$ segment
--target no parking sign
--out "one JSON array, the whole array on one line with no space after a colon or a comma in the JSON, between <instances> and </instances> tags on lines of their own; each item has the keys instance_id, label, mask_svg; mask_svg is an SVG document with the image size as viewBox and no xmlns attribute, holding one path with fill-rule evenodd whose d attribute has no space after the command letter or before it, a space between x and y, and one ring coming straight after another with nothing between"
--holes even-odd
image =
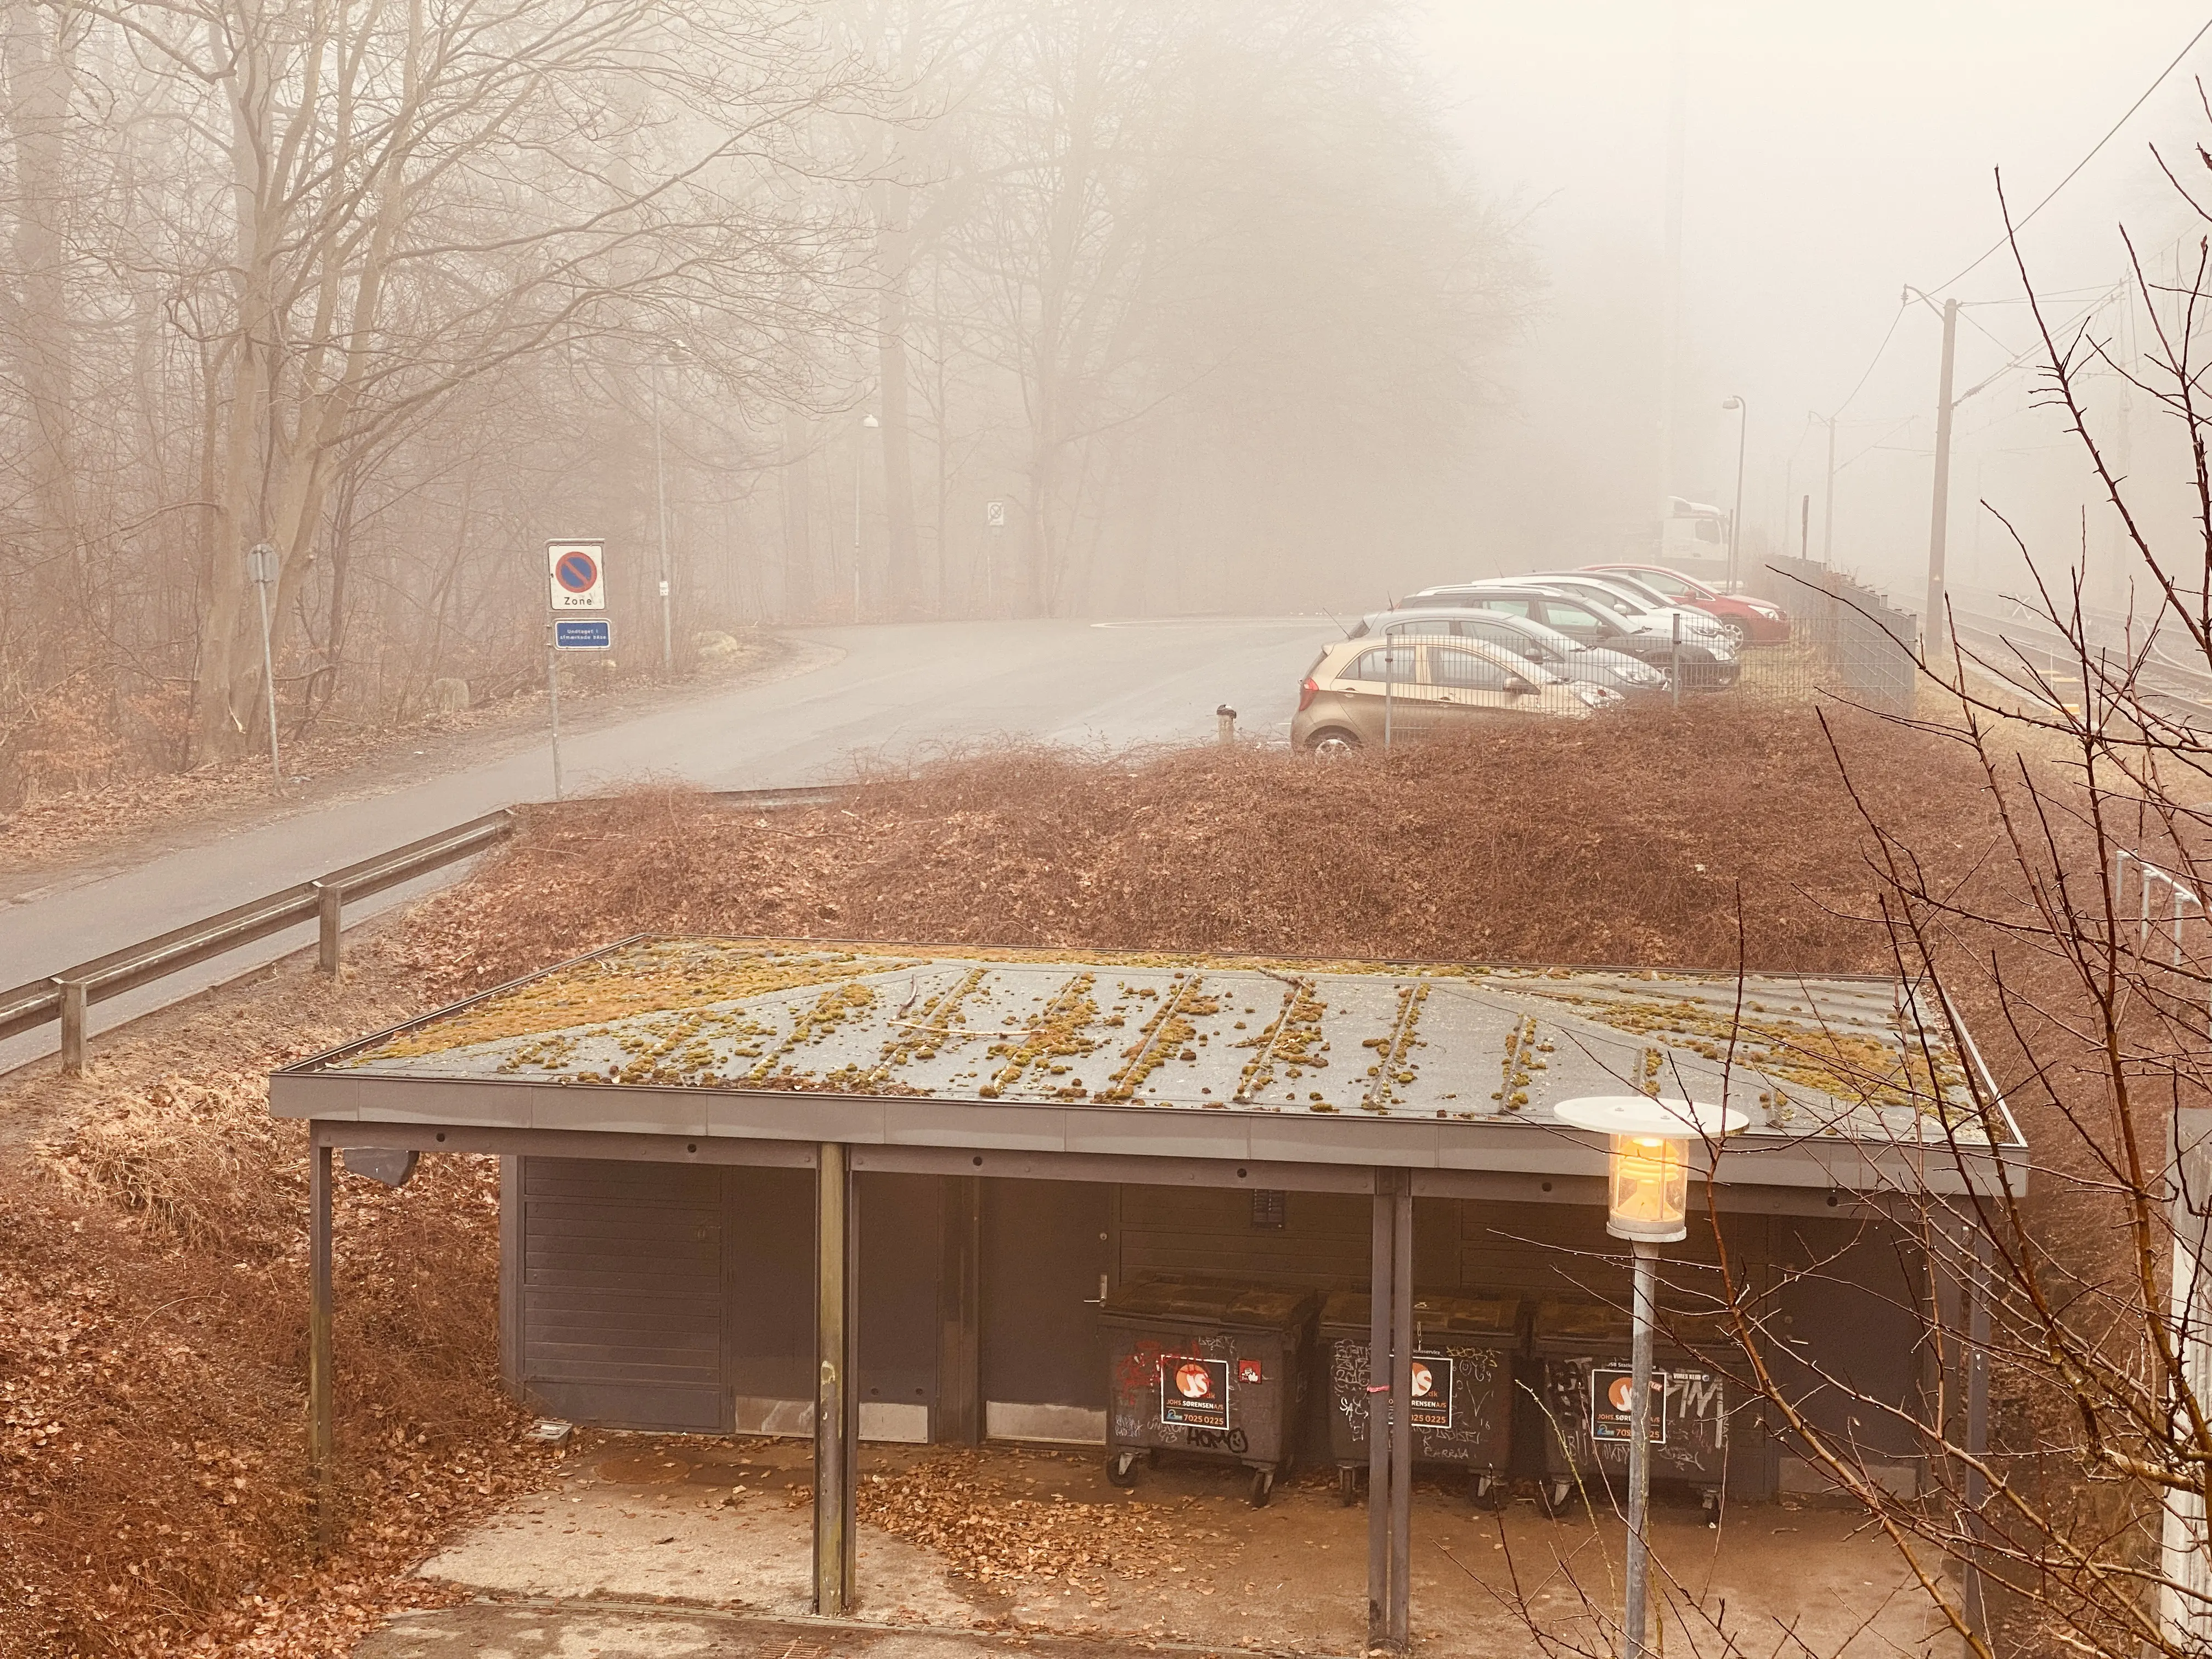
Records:
<instances>
[{"instance_id":1,"label":"no parking sign","mask_svg":"<svg viewBox=\"0 0 2212 1659\"><path fill-rule=\"evenodd\" d=\"M555 612L605 610L603 542L597 540L562 540L548 543L550 606Z\"/></svg>"}]
</instances>

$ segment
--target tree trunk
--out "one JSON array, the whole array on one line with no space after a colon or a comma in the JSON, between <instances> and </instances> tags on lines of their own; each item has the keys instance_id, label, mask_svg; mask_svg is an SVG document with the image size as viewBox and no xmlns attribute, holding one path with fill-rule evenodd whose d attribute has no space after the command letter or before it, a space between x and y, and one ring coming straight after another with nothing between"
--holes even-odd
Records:
<instances>
[{"instance_id":1,"label":"tree trunk","mask_svg":"<svg viewBox=\"0 0 2212 1659\"><path fill-rule=\"evenodd\" d=\"M911 613L917 591L917 556L909 387L905 333L910 319L907 289L912 240L907 221L911 192L902 185L885 179L877 184L878 303L878 377L886 531L885 611L893 619Z\"/></svg>"},{"instance_id":2,"label":"tree trunk","mask_svg":"<svg viewBox=\"0 0 2212 1659\"><path fill-rule=\"evenodd\" d=\"M802 619L812 617L817 603L810 521L811 489L810 461L811 437L806 416L793 407L785 411L782 431L781 494L783 538L783 614L787 619Z\"/></svg>"},{"instance_id":3,"label":"tree trunk","mask_svg":"<svg viewBox=\"0 0 2212 1659\"><path fill-rule=\"evenodd\" d=\"M45 8L19 4L9 8L5 41L9 123L13 130L17 216L12 252L18 278L18 316L10 334L29 427L28 490L43 565L80 605L88 596L76 591L77 513L72 460L74 341L67 301L65 133L71 73L55 14Z\"/></svg>"}]
</instances>

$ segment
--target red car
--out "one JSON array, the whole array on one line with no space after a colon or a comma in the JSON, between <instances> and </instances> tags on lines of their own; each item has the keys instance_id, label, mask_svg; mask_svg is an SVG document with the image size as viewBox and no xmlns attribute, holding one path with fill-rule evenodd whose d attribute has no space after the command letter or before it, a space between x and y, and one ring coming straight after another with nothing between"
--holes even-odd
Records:
<instances>
[{"instance_id":1,"label":"red car","mask_svg":"<svg viewBox=\"0 0 2212 1659\"><path fill-rule=\"evenodd\" d=\"M1720 619L1740 644L1778 644L1788 641L1792 632L1788 612L1770 602L1722 593L1676 571L1662 566L1631 563L1610 563L1582 567L1593 574L1608 572L1630 577L1675 603L1702 610Z\"/></svg>"}]
</instances>

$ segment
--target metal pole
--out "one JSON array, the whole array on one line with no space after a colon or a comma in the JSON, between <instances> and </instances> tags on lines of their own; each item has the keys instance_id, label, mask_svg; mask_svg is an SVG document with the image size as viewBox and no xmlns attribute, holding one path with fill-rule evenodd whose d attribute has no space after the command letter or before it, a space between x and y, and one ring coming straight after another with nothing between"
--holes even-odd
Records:
<instances>
[{"instance_id":1,"label":"metal pole","mask_svg":"<svg viewBox=\"0 0 2212 1659\"><path fill-rule=\"evenodd\" d=\"M854 620L856 623L861 619L861 582L863 487L866 441L862 428L855 428L855 454L853 562Z\"/></svg>"},{"instance_id":2,"label":"metal pole","mask_svg":"<svg viewBox=\"0 0 2212 1659\"><path fill-rule=\"evenodd\" d=\"M1836 418L1832 416L1826 418L1827 434L1826 472L1824 495L1824 520L1822 565L1825 568L1832 564L1835 466L1835 441Z\"/></svg>"},{"instance_id":3,"label":"metal pole","mask_svg":"<svg viewBox=\"0 0 2212 1659\"><path fill-rule=\"evenodd\" d=\"M1411 1421L1413 1348L1414 1345L1413 1304L1413 1202L1409 1176L1401 1170L1396 1185L1393 1268L1390 1419L1391 1478L1389 1508L1391 1538L1389 1632L1394 1648L1401 1654L1410 1649L1410 1515L1413 1430Z\"/></svg>"},{"instance_id":4,"label":"metal pole","mask_svg":"<svg viewBox=\"0 0 2212 1659\"><path fill-rule=\"evenodd\" d=\"M854 1383L854 1315L851 1213L851 1181L845 1146L825 1142L818 1147L817 1212L817 1373L814 1434L813 1505L813 1607L820 1617L844 1617L853 1610L856 1490L854 1462L857 1433L857 1397Z\"/></svg>"},{"instance_id":5,"label":"metal pole","mask_svg":"<svg viewBox=\"0 0 2212 1659\"><path fill-rule=\"evenodd\" d=\"M1392 1476L1391 1440L1388 1427L1391 1408L1391 1347L1395 1322L1391 1309L1395 1288L1396 1170L1378 1169L1374 1175L1370 1262L1370 1363L1367 1386L1369 1468L1368 1647L1387 1646L1389 1638L1389 1610L1391 1583L1390 1527Z\"/></svg>"},{"instance_id":6,"label":"metal pole","mask_svg":"<svg viewBox=\"0 0 2212 1659\"><path fill-rule=\"evenodd\" d=\"M672 674L672 605L668 544L659 386L660 362L655 359L651 372L659 556L659 581L663 626L663 676Z\"/></svg>"},{"instance_id":7,"label":"metal pole","mask_svg":"<svg viewBox=\"0 0 2212 1659\"><path fill-rule=\"evenodd\" d=\"M1810 499L1808 493L1801 497L1801 562L1809 562L1809 518Z\"/></svg>"},{"instance_id":8,"label":"metal pole","mask_svg":"<svg viewBox=\"0 0 2212 1659\"><path fill-rule=\"evenodd\" d=\"M1646 1534L1649 1512L1650 1452L1650 1410L1653 1363L1657 1244L1636 1240L1633 1267L1628 1534L1626 1542L1625 1612L1621 1648L1623 1659L1641 1659L1649 1650L1646 1601L1648 1567Z\"/></svg>"},{"instance_id":9,"label":"metal pole","mask_svg":"<svg viewBox=\"0 0 2212 1659\"><path fill-rule=\"evenodd\" d=\"M1954 404L1954 362L1958 301L1948 298L1944 306L1935 454L1925 617L1923 623L1923 649L1933 650L1944 613L1945 562Z\"/></svg>"},{"instance_id":10,"label":"metal pole","mask_svg":"<svg viewBox=\"0 0 2212 1659\"><path fill-rule=\"evenodd\" d=\"M559 747L558 700L559 649L556 641L557 635L557 623L548 621L548 671L551 752L554 799L557 800L562 798L562 777Z\"/></svg>"},{"instance_id":11,"label":"metal pole","mask_svg":"<svg viewBox=\"0 0 2212 1659\"><path fill-rule=\"evenodd\" d=\"M267 589L274 574L268 568L274 563L274 550L264 544L254 549L254 580L258 595L264 665L264 688L273 779L280 792L283 783L281 763L273 676L273 655Z\"/></svg>"},{"instance_id":12,"label":"metal pole","mask_svg":"<svg viewBox=\"0 0 2212 1659\"><path fill-rule=\"evenodd\" d=\"M1682 672L1681 655L1681 634L1682 617L1677 612L1671 616L1672 628L1671 662L1672 674L1671 690L1673 707L1678 711L1680 706Z\"/></svg>"},{"instance_id":13,"label":"metal pole","mask_svg":"<svg viewBox=\"0 0 2212 1659\"><path fill-rule=\"evenodd\" d=\"M1747 434L1748 401L1738 394L1735 398L1739 415L1739 450L1735 477L1735 504L1730 521L1729 550L1730 592L1735 592L1741 585L1741 565L1740 545L1746 447Z\"/></svg>"},{"instance_id":14,"label":"metal pole","mask_svg":"<svg viewBox=\"0 0 2212 1659\"><path fill-rule=\"evenodd\" d=\"M334 1430L332 1373L332 1150L318 1137L310 1148L310 1291L308 1378L310 1449L316 1540L319 1550L328 1552L334 1534Z\"/></svg>"},{"instance_id":15,"label":"metal pole","mask_svg":"<svg viewBox=\"0 0 2212 1659\"><path fill-rule=\"evenodd\" d=\"M1990 1316L1988 1284L1990 1248L1986 1234L1976 1227L1972 1231L1968 1264L1968 1329L1966 1357L1967 1407L1966 1438L1967 1454L1978 1462L1986 1456ZM1982 1534L1981 1511L1987 1497L1987 1485L1978 1468L1970 1466L1966 1475L1966 1528L1972 1541L1962 1571L1963 1613L1970 1632L1986 1642L1989 1628L1978 1545ZM1974 1641L1965 1643L1965 1653L1972 1659L1977 1649Z\"/></svg>"}]
</instances>

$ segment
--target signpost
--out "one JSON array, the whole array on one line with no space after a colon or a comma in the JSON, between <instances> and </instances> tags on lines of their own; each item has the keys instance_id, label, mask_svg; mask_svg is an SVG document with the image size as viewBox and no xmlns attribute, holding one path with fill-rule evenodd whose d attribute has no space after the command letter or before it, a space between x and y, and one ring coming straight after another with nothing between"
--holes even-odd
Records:
<instances>
[{"instance_id":1,"label":"signpost","mask_svg":"<svg viewBox=\"0 0 2212 1659\"><path fill-rule=\"evenodd\" d=\"M269 590L279 579L279 559L274 546L264 541L252 546L247 553L247 575L258 591L264 663L264 686L272 769L275 784L281 793L283 786L274 688Z\"/></svg>"},{"instance_id":2,"label":"signpost","mask_svg":"<svg viewBox=\"0 0 2212 1659\"><path fill-rule=\"evenodd\" d=\"M562 781L559 750L558 696L560 653L565 650L611 650L611 622L603 617L577 616L578 612L603 612L605 607L604 543L599 539L551 540L547 545L550 617L548 642L549 702L554 798L562 798Z\"/></svg>"}]
</instances>

